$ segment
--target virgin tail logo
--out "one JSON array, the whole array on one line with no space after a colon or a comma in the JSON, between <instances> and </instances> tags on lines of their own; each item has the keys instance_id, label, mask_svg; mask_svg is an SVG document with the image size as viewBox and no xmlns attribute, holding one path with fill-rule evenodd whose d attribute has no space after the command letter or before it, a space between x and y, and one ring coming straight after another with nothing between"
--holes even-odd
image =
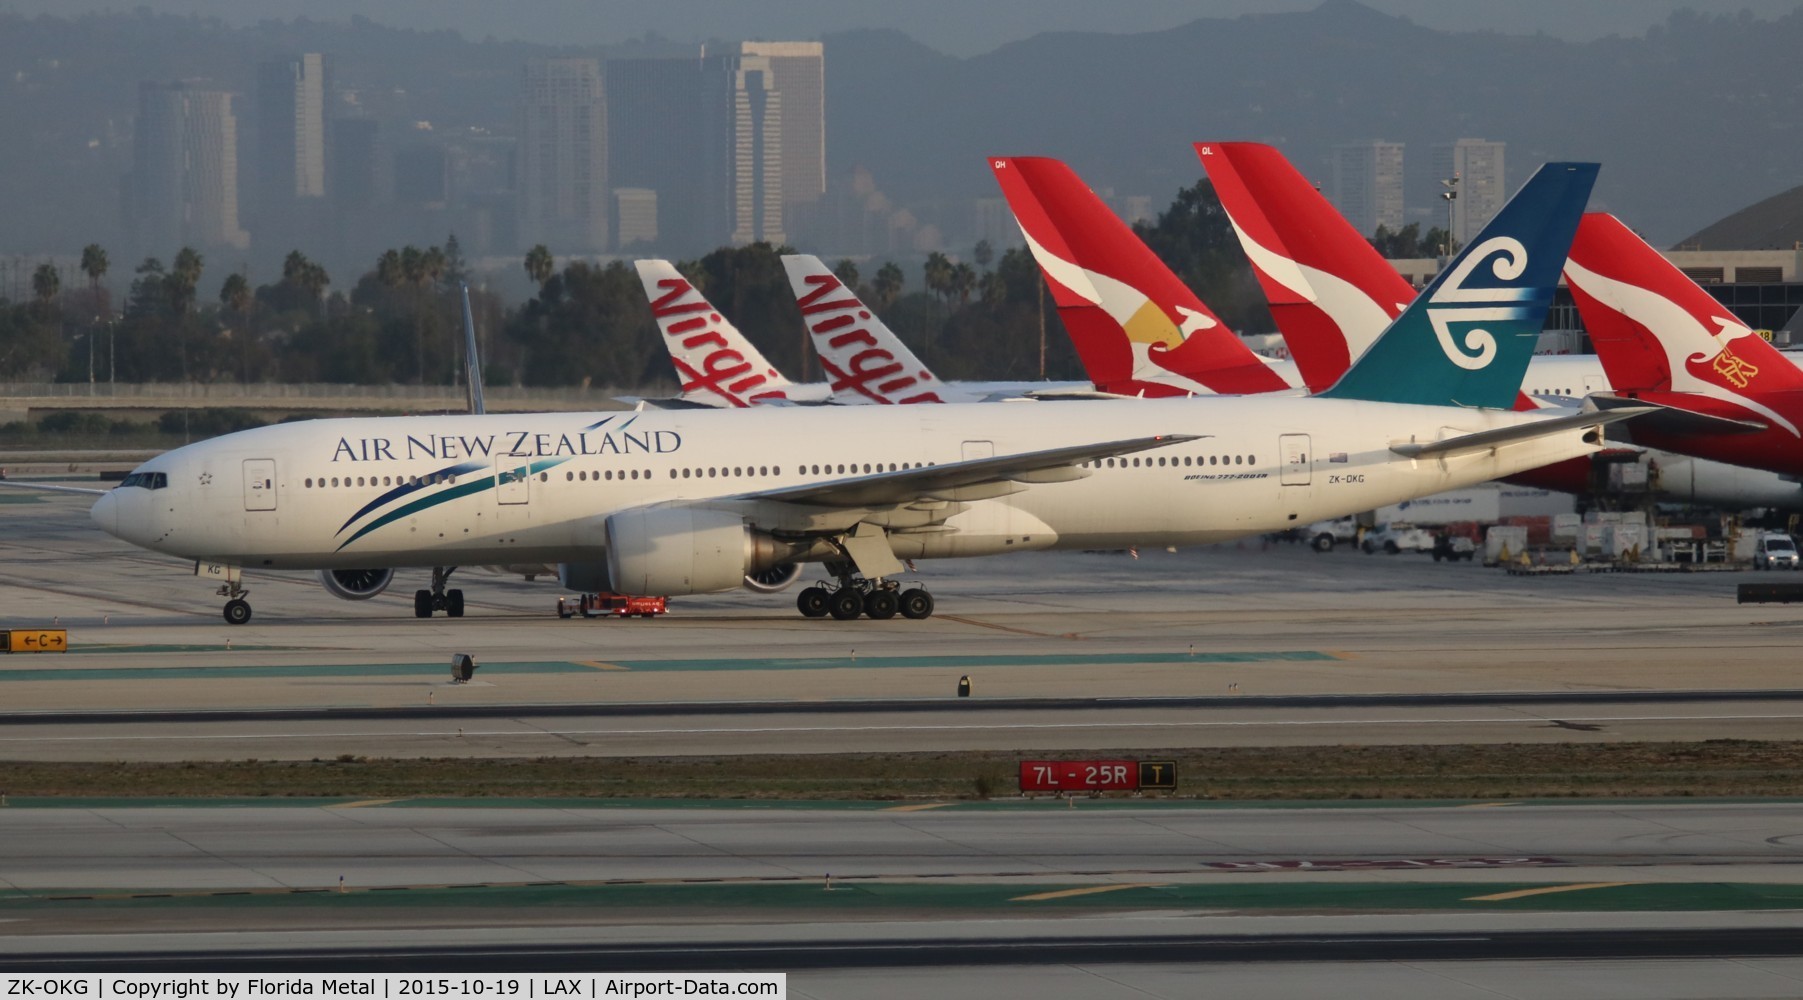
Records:
<instances>
[{"instance_id":1,"label":"virgin tail logo","mask_svg":"<svg viewBox=\"0 0 1803 1000\"><path fill-rule=\"evenodd\" d=\"M715 406L744 407L767 401L785 400L789 381L666 260L640 260L635 262L663 339L682 385L682 397Z\"/></svg>"},{"instance_id":2,"label":"virgin tail logo","mask_svg":"<svg viewBox=\"0 0 1803 1000\"><path fill-rule=\"evenodd\" d=\"M879 318L819 259L810 255L785 255L782 260L813 345L836 401L890 404L938 403L946 402L935 390L938 380Z\"/></svg>"}]
</instances>

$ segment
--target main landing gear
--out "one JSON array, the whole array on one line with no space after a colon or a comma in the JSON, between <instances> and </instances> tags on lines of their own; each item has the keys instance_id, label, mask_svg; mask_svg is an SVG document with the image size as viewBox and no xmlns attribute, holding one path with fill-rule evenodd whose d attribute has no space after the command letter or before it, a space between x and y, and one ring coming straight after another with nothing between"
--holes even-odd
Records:
<instances>
[{"instance_id":1,"label":"main landing gear","mask_svg":"<svg viewBox=\"0 0 1803 1000\"><path fill-rule=\"evenodd\" d=\"M463 617L465 608L464 593L459 589L446 590L446 583L457 567L435 567L432 572L431 590L422 589L415 592L414 599L414 613L417 618L431 618L436 611L444 611L448 617L457 618Z\"/></svg>"},{"instance_id":2,"label":"main landing gear","mask_svg":"<svg viewBox=\"0 0 1803 1000\"><path fill-rule=\"evenodd\" d=\"M216 592L217 595L229 598L223 609L223 617L228 624L239 625L247 623L252 618L252 608L242 596L248 592L242 586L240 581L233 579L220 586Z\"/></svg>"},{"instance_id":3,"label":"main landing gear","mask_svg":"<svg viewBox=\"0 0 1803 1000\"><path fill-rule=\"evenodd\" d=\"M852 620L862 615L875 620L891 619L897 615L916 620L926 619L933 614L935 603L930 593L918 587L901 590L895 582L884 580L868 580L847 574L842 574L838 588L830 589L823 583L804 588L797 596L797 608L805 617L816 618L829 616L842 621Z\"/></svg>"}]
</instances>

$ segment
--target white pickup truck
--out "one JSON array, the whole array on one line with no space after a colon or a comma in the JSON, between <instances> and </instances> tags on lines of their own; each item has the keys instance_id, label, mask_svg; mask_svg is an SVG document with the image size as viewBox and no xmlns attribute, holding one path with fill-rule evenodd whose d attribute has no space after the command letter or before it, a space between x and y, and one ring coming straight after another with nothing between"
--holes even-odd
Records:
<instances>
[{"instance_id":1,"label":"white pickup truck","mask_svg":"<svg viewBox=\"0 0 1803 1000\"><path fill-rule=\"evenodd\" d=\"M1424 552L1433 551L1436 537L1428 530L1404 524L1393 522L1379 526L1365 536L1361 544L1364 552L1368 554L1380 551L1395 554L1405 551Z\"/></svg>"}]
</instances>

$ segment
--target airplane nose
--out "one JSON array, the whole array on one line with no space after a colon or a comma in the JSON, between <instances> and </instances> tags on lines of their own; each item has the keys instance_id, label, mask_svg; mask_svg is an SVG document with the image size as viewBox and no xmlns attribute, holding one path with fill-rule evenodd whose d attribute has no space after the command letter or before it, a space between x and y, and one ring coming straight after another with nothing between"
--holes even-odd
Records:
<instances>
[{"instance_id":1,"label":"airplane nose","mask_svg":"<svg viewBox=\"0 0 1803 1000\"><path fill-rule=\"evenodd\" d=\"M109 492L98 498L90 510L90 517L95 524L110 535L118 537L118 505L115 493Z\"/></svg>"}]
</instances>

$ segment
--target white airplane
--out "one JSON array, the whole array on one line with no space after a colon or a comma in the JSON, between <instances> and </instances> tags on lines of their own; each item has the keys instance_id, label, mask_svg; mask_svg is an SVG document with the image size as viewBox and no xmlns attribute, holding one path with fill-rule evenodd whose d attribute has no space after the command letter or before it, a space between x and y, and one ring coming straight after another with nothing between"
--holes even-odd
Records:
<instances>
[{"instance_id":1,"label":"white airplane","mask_svg":"<svg viewBox=\"0 0 1803 1000\"><path fill-rule=\"evenodd\" d=\"M731 590L760 568L821 561L839 585L806 587L796 601L806 616L927 618L935 604L924 588L897 586L904 561L1050 549L1202 544L1291 527L1469 485L1597 450L1603 424L1636 415L1633 409L1553 415L1509 411L1597 169L1591 164L1550 164L1535 175L1464 254L1335 386L1318 395L1044 403L1032 406L801 407L324 420L257 428L182 447L148 461L95 503L91 516L104 530L138 546L194 561L197 573L219 579L228 623L249 620L241 570L320 570L376 593L403 567L554 561L570 590L681 595Z\"/></svg>"}]
</instances>

